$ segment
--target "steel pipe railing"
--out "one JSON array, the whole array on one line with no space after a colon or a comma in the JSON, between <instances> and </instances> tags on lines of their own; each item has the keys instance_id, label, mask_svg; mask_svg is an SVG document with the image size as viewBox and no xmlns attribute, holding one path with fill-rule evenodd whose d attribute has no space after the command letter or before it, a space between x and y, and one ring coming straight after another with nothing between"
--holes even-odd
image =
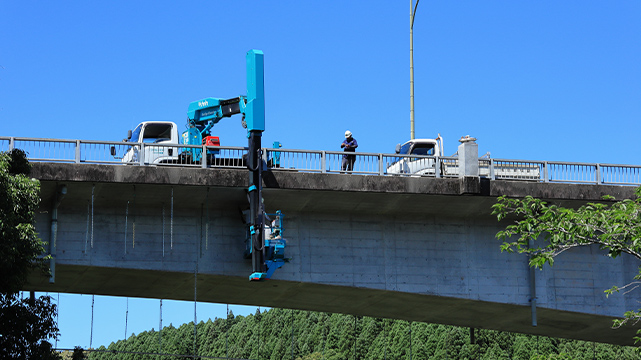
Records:
<instances>
[{"instance_id":1,"label":"steel pipe railing","mask_svg":"<svg viewBox=\"0 0 641 360\"><path fill-rule=\"evenodd\" d=\"M169 166L215 168L245 168L246 147L231 147L122 142L12 137L0 137L0 151L8 151L14 148L20 148L26 152L30 161L37 162L89 163L98 164L149 166ZM263 148L262 153L266 166L275 171L287 171L384 176L407 176L418 177L455 178L459 176L458 157L448 157L371 153L348 153L337 151L283 149ZM609 164L479 158L479 174L482 178L542 182L623 185L641 185L641 166ZM343 169L343 159L345 155L355 156L352 170Z\"/></svg>"}]
</instances>

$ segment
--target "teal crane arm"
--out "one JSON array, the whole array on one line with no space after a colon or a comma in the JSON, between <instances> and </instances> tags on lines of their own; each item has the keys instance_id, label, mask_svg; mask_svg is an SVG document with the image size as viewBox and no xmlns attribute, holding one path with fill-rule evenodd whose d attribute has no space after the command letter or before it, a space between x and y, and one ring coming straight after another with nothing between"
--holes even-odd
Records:
<instances>
[{"instance_id":1,"label":"teal crane arm","mask_svg":"<svg viewBox=\"0 0 641 360\"><path fill-rule=\"evenodd\" d=\"M230 117L236 114L243 113L243 122L244 120L247 100L247 96L240 96L230 99L207 98L190 103L188 109L188 127L196 127L202 136L208 136L211 129L216 124L225 117Z\"/></svg>"},{"instance_id":2,"label":"teal crane arm","mask_svg":"<svg viewBox=\"0 0 641 360\"><path fill-rule=\"evenodd\" d=\"M196 127L200 133L200 136L208 136L211 128L223 118L242 113L243 115L243 125L248 131L247 137L250 138L252 133L258 136L265 130L264 67L263 52L259 50L250 50L247 54L246 59L247 81L247 96L240 96L230 99L208 98L190 103L188 107L188 128ZM193 143L191 139L187 144L200 145L200 143Z\"/></svg>"}]
</instances>

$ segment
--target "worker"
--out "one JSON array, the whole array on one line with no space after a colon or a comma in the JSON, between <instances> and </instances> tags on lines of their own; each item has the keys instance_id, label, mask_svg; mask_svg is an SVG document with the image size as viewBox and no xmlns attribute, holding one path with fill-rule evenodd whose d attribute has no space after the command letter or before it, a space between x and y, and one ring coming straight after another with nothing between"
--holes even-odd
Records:
<instances>
[{"instance_id":1,"label":"worker","mask_svg":"<svg viewBox=\"0 0 641 360\"><path fill-rule=\"evenodd\" d=\"M272 222L272 233L274 238L277 239L282 239L281 232L281 220L280 215L277 215L275 219Z\"/></svg>"},{"instance_id":2,"label":"worker","mask_svg":"<svg viewBox=\"0 0 641 360\"><path fill-rule=\"evenodd\" d=\"M351 131L347 130L345 133L345 139L341 145L345 152L355 152L355 150L358 146L357 140L353 138ZM352 171L356 159L355 155L344 154L342 160L341 171Z\"/></svg>"}]
</instances>

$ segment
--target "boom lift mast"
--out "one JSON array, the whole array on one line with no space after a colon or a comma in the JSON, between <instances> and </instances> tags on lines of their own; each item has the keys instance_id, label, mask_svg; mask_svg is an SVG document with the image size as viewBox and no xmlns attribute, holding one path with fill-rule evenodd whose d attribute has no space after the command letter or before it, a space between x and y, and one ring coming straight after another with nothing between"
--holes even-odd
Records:
<instances>
[{"instance_id":1,"label":"boom lift mast","mask_svg":"<svg viewBox=\"0 0 641 360\"><path fill-rule=\"evenodd\" d=\"M275 269L283 265L284 260L278 259L275 263L271 258L267 264L265 260L264 219L264 212L262 204L262 176L261 137L265 127L264 70L264 53L259 50L250 50L246 55L247 87L247 95L229 99L206 98L199 101L192 102L188 108L188 130L183 133L183 144L203 145L203 136L208 137L212 127L222 119L242 112L243 118L243 125L247 130L248 145L247 166L249 170L249 180L248 195L250 206L249 227L251 239L252 266L253 270L249 280L261 280L269 278ZM201 149L190 148L193 161L201 160Z\"/></svg>"}]
</instances>

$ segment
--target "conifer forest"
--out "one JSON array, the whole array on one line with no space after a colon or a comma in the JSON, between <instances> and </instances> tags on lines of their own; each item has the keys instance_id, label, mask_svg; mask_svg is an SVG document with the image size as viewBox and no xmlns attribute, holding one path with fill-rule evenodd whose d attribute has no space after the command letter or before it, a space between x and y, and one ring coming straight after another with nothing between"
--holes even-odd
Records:
<instances>
[{"instance_id":1,"label":"conifer forest","mask_svg":"<svg viewBox=\"0 0 641 360\"><path fill-rule=\"evenodd\" d=\"M127 339L84 352L84 356L90 359L202 359L309 360L390 359L401 360L440 359L467 359L471 360L508 359L538 360L549 359L602 360L607 359L641 359L634 348L606 344L469 328L395 320L274 308L246 316L235 316L231 312L226 319L219 318L200 321L195 328L193 322L174 327L171 323L160 331L153 329L131 336Z\"/></svg>"}]
</instances>

